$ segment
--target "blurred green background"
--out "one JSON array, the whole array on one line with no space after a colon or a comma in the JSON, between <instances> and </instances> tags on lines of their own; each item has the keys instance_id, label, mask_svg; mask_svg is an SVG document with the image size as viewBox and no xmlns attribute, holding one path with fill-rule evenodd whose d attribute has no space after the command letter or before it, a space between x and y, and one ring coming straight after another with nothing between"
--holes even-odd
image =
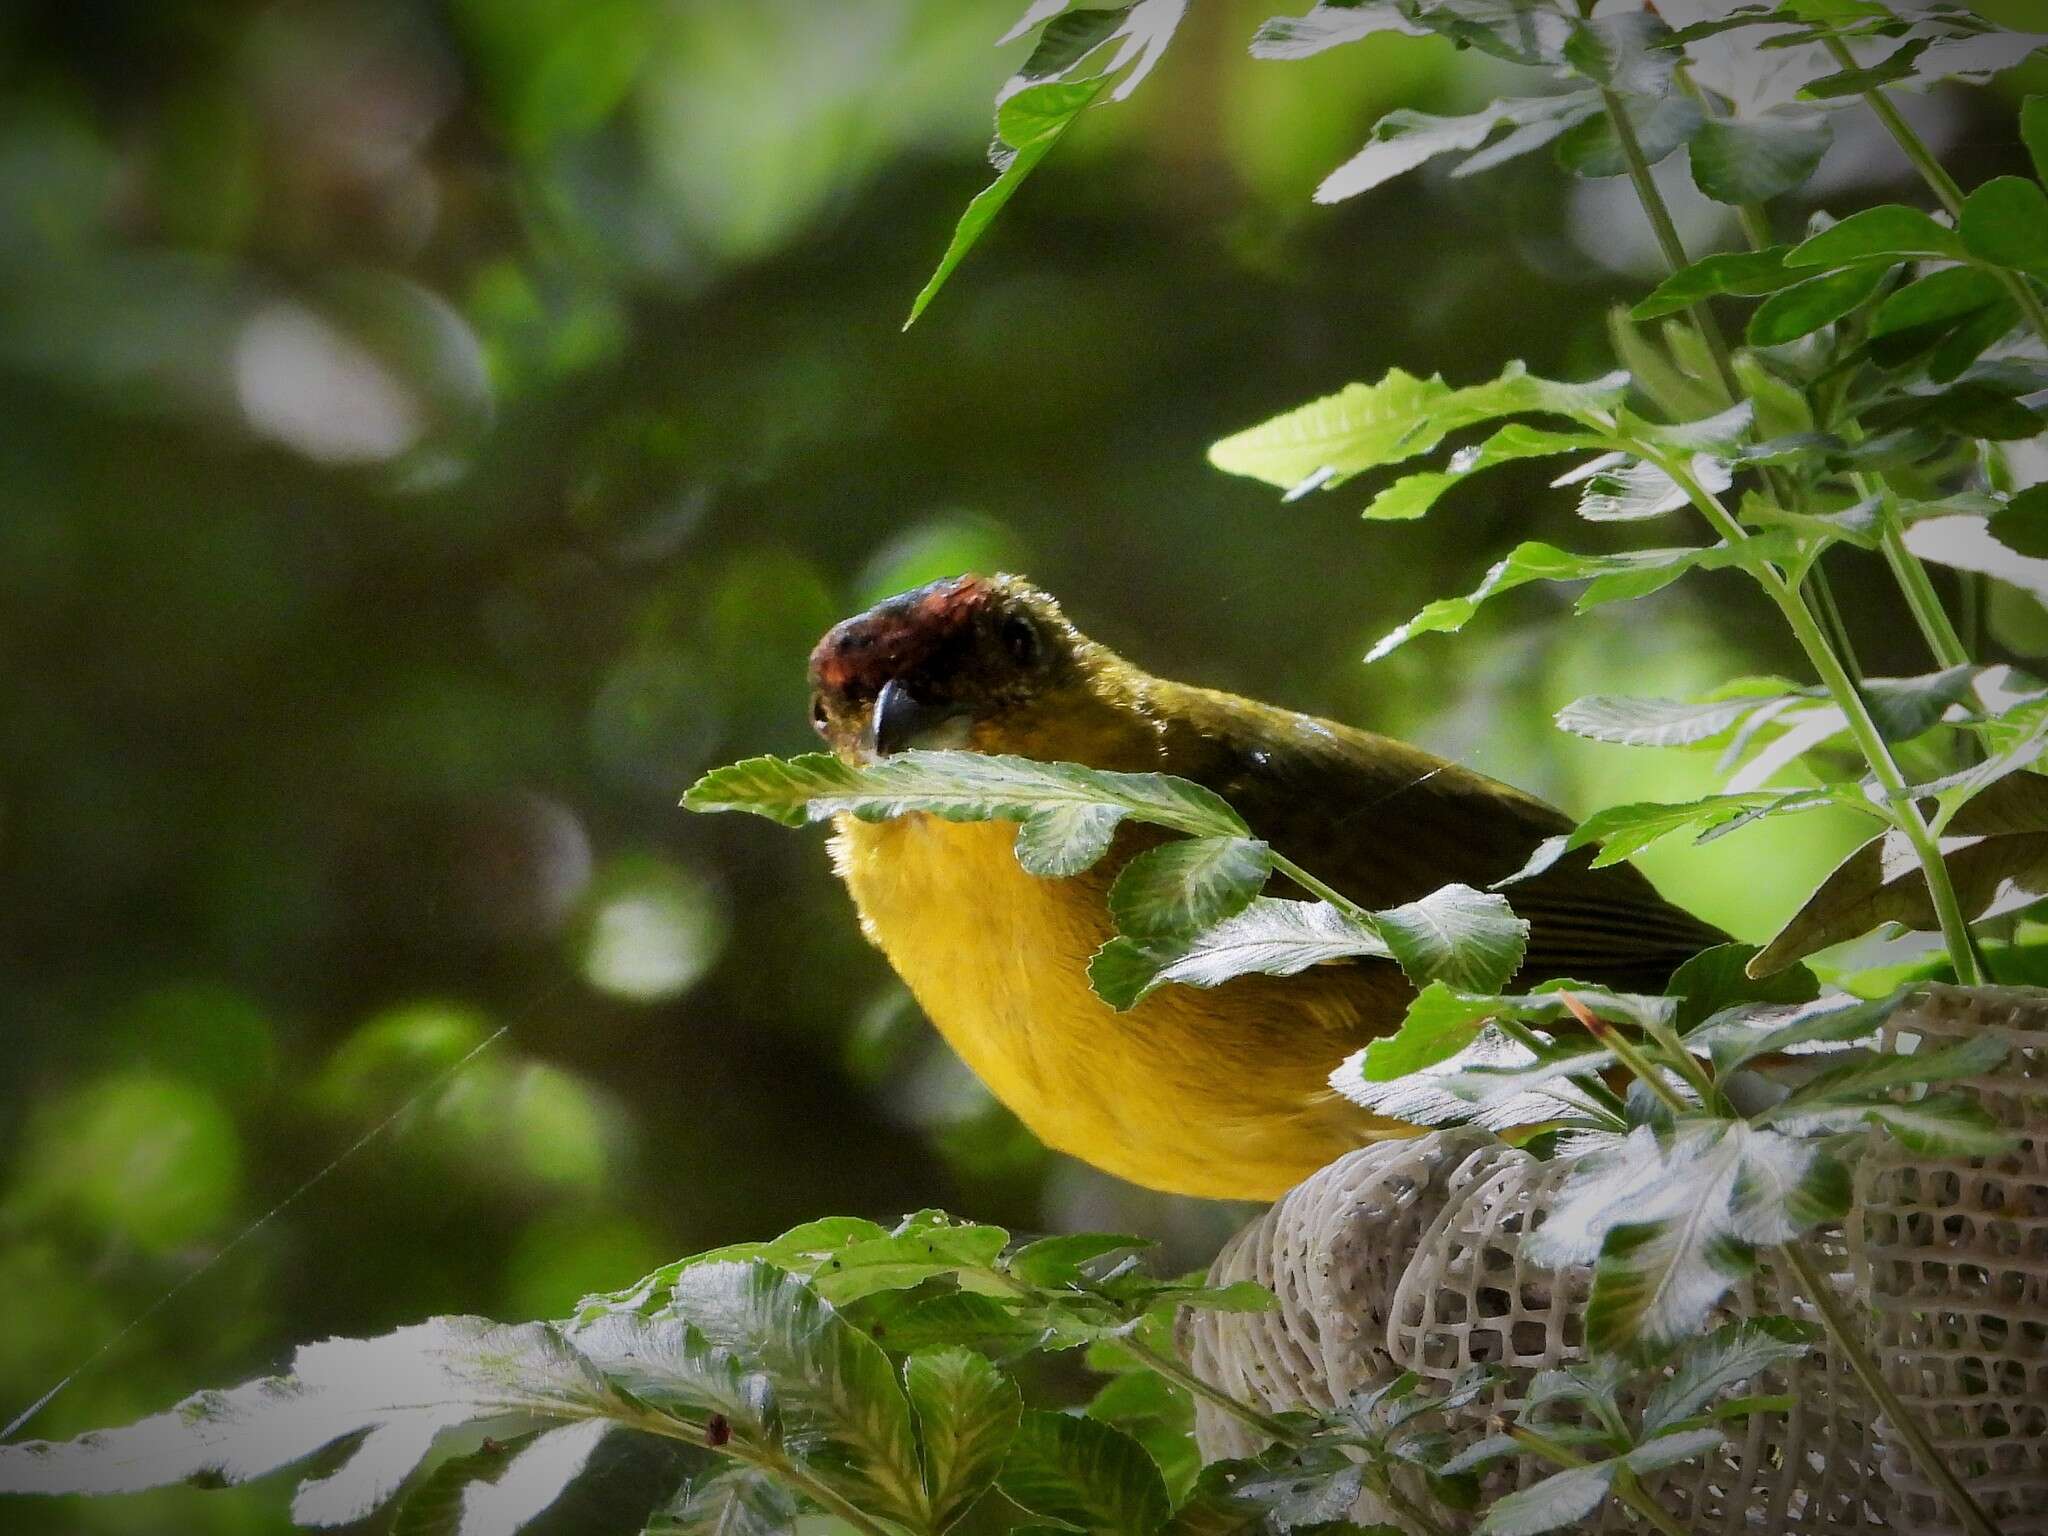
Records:
<instances>
[{"instance_id":1,"label":"blurred green background","mask_svg":"<svg viewBox=\"0 0 2048 1536\"><path fill-rule=\"evenodd\" d=\"M991 49L1021 0L284 0L69 0L0 10L0 1023L0 1418L91 1359L31 1432L68 1435L279 1364L291 1341L455 1311L545 1316L668 1257L834 1211L884 1216L933 1203L1020 1228L1135 1227L1197 1264L1243 1213L1139 1192L1042 1152L936 1043L855 927L815 835L676 809L695 775L735 756L808 747L803 658L830 621L896 589L968 568L1028 571L1088 630L1151 668L1399 733L1581 809L1706 789L1712 759L1597 748L1551 731L1550 712L1584 691L1676 692L1791 662L1755 599L1723 577L1565 626L1563 595L1526 592L1467 631L1361 667L1368 641L1526 536L1613 544L1531 474L1475 481L1425 524L1360 526L1364 487L1291 505L1204 465L1213 438L1390 364L1478 379L1511 357L1581 377L1609 365L1606 307L1641 288L1651 251L1623 187L1567 184L1536 161L1469 182L1416 177L1334 210L1307 194L1385 109L1483 101L1495 66L1400 36L1284 66L1244 56L1265 4L1201 3L1132 103L1091 114L912 333L897 328L985 167L991 95L1024 48ZM1855 832L1815 818L1645 860L1666 889L1747 937L1766 934ZM8 1509L20 1531L278 1530L279 1489ZM2004 100L1963 92L1908 103L1975 178L2014 157ZM1870 671L1922 671L1872 569L1844 560L1843 596ZM1904 189L1886 147L1849 132L1819 191L1845 205ZM1715 209L1680 200L1695 248L1732 238ZM392 1124L273 1218L246 1230L394 1112Z\"/></svg>"}]
</instances>

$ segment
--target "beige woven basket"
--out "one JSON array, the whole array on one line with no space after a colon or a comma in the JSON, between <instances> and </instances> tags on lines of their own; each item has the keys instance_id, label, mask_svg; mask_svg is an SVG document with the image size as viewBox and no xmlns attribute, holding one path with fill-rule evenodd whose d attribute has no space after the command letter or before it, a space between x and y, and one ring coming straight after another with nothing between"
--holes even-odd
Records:
<instances>
[{"instance_id":1,"label":"beige woven basket","mask_svg":"<svg viewBox=\"0 0 2048 1536\"><path fill-rule=\"evenodd\" d=\"M1566 1170L1507 1147L1480 1130L1454 1129L1355 1151L1304 1182L1229 1242L1211 1270L1217 1283L1253 1278L1275 1290L1281 1306L1264 1314L1191 1313L1182 1318L1181 1347L1204 1379L1268 1407L1328 1407L1410 1369L1439 1386L1477 1362L1506 1367L1503 1383L1452 1419L1453 1432L1476 1436L1491 1415L1514 1409L1531 1373L1574 1359L1590 1277L1584 1269L1550 1271L1520 1257L1520 1236L1541 1220ZM1854 1205L1841 1230L1821 1243L1839 1293L1868 1328L1866 1341L1894 1390L1912 1407L2007 1536L2048 1536L2048 991L1932 986L1892 1017L1891 1034L1941 1042L1997 1029L2013 1047L2001 1072L1967 1084L2021 1142L1998 1160L1924 1159L1877 1133L1856 1166ZM1669 1512L1695 1532L1961 1531L1841 1362L1823 1345L1742 1390L1792 1394L1793 1409L1744 1419L1720 1453L1668 1473L1654 1490ZM1730 1315L1814 1316L1795 1279L1764 1265L1725 1305ZM1197 1429L1205 1457L1243 1455L1256 1448L1238 1422L1202 1404ZM1489 1476L1493 1496L1543 1476L1541 1464L1502 1462ZM1611 1502L1587 1530L1631 1530L1630 1516Z\"/></svg>"}]
</instances>

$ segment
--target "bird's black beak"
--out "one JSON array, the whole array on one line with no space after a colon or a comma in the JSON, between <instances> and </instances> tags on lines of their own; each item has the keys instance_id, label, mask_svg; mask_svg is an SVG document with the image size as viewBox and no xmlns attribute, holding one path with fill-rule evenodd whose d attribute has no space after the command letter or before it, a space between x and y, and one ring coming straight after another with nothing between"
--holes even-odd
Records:
<instances>
[{"instance_id":1,"label":"bird's black beak","mask_svg":"<svg viewBox=\"0 0 2048 1536\"><path fill-rule=\"evenodd\" d=\"M869 729L870 743L877 756L888 756L913 746L937 744L929 739L939 727L963 719L965 712L959 705L935 704L921 698L901 679L892 679L883 685L874 702Z\"/></svg>"}]
</instances>

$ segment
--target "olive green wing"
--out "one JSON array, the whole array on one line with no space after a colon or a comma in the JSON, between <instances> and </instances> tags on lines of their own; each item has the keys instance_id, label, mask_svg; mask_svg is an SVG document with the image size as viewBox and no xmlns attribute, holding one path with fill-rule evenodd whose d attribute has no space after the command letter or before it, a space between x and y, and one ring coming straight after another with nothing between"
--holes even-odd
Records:
<instances>
[{"instance_id":1,"label":"olive green wing","mask_svg":"<svg viewBox=\"0 0 2048 1536\"><path fill-rule=\"evenodd\" d=\"M1570 830L1570 819L1535 797L1395 740L1223 694L1169 685L1177 695L1166 714L1185 726L1170 733L1167 754L1175 769L1221 793L1276 850L1368 908L1411 902L1451 882L1484 890L1522 869L1542 840ZM1541 874L1504 890L1516 912L1532 925L1520 983L1563 977L1628 990L1659 990L1677 965L1727 936L1663 899L1631 866L1589 869L1590 850L1580 850Z\"/></svg>"}]
</instances>

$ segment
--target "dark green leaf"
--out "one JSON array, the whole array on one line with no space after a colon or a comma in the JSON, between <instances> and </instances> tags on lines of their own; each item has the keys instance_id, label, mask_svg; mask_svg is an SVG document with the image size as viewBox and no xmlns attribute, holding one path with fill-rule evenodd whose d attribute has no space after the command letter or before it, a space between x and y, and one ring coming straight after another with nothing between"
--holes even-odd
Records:
<instances>
[{"instance_id":1,"label":"dark green leaf","mask_svg":"<svg viewBox=\"0 0 2048 1536\"><path fill-rule=\"evenodd\" d=\"M1474 1536L1529 1536L1578 1525L1592 1514L1607 1497L1619 1466L1613 1462L1603 1462L1556 1473L1533 1485L1505 1495L1490 1505Z\"/></svg>"},{"instance_id":2,"label":"dark green leaf","mask_svg":"<svg viewBox=\"0 0 2048 1536\"><path fill-rule=\"evenodd\" d=\"M1127 1009L1161 985L1175 983L1209 988L1244 974L1292 975L1313 965L1358 957L1391 958L1391 951L1378 935L1328 904L1258 896L1242 912L1184 940L1145 942L1121 937L1110 941L1092 959L1088 973L1097 995L1116 1009Z\"/></svg>"},{"instance_id":3,"label":"dark green leaf","mask_svg":"<svg viewBox=\"0 0 2048 1536\"><path fill-rule=\"evenodd\" d=\"M906 1362L903 1382L916 1417L930 1511L930 1530L942 1531L955 1522L992 1484L1009 1448L1022 1412L1017 1386L980 1355L963 1347L917 1353Z\"/></svg>"},{"instance_id":4,"label":"dark green leaf","mask_svg":"<svg viewBox=\"0 0 2048 1536\"><path fill-rule=\"evenodd\" d=\"M1886 281L1890 269L1882 264L1852 267L1799 283L1769 296L1750 319L1747 334L1751 345L1772 346L1792 341L1845 316L1876 294Z\"/></svg>"},{"instance_id":5,"label":"dark green leaf","mask_svg":"<svg viewBox=\"0 0 2048 1536\"><path fill-rule=\"evenodd\" d=\"M1753 1004L1803 1004L1818 997L1818 980L1804 967L1788 968L1763 981L1750 977L1745 967L1758 951L1756 946L1729 942L1706 950L1681 965L1668 982L1666 994L1684 999L1675 1021L1679 1030L1687 1030L1726 1009Z\"/></svg>"},{"instance_id":6,"label":"dark green leaf","mask_svg":"<svg viewBox=\"0 0 2048 1536\"><path fill-rule=\"evenodd\" d=\"M1873 317L1871 328L1872 339L1898 334L1909 334L1951 326L1978 310L1998 303L2006 296L1994 274L1970 267L1953 267L1931 273L1893 292L1880 304Z\"/></svg>"},{"instance_id":7,"label":"dark green leaf","mask_svg":"<svg viewBox=\"0 0 2048 1536\"><path fill-rule=\"evenodd\" d=\"M1417 901L1373 914L1381 937L1414 985L1421 987L1440 980L1464 991L1494 992L1519 969L1527 943L1530 924L1514 916L1508 898L1452 883Z\"/></svg>"},{"instance_id":8,"label":"dark green leaf","mask_svg":"<svg viewBox=\"0 0 2048 1536\"><path fill-rule=\"evenodd\" d=\"M1207 837L1172 842L1136 855L1120 872L1109 893L1108 906L1121 934L1140 942L1184 940L1241 912L1264 885L1272 870L1271 851L1264 842L1240 837Z\"/></svg>"},{"instance_id":9,"label":"dark green leaf","mask_svg":"<svg viewBox=\"0 0 2048 1536\"><path fill-rule=\"evenodd\" d=\"M1832 128L1827 113L1796 107L1777 107L1751 118L1707 119L1690 142L1690 162L1695 185L1708 197L1726 204L1760 203L1796 189L1807 181L1832 142Z\"/></svg>"},{"instance_id":10,"label":"dark green leaf","mask_svg":"<svg viewBox=\"0 0 2048 1536\"><path fill-rule=\"evenodd\" d=\"M1832 73L1808 83L1801 91L1801 95L1814 99L1829 99L1864 93L1912 77L1917 59L1931 45L1931 39L1922 37L1909 40L1882 59L1871 65Z\"/></svg>"},{"instance_id":11,"label":"dark green leaf","mask_svg":"<svg viewBox=\"0 0 2048 1536\"><path fill-rule=\"evenodd\" d=\"M1869 425L1881 432L1913 429L1938 431L1999 441L2019 440L2033 437L2042 431L2042 418L2007 392L1966 381L1929 393L1907 392L1890 396L1867 407L1864 416Z\"/></svg>"},{"instance_id":12,"label":"dark green leaf","mask_svg":"<svg viewBox=\"0 0 2048 1536\"><path fill-rule=\"evenodd\" d=\"M1961 237L1920 210L1896 204L1862 210L1806 240L1784 259L1789 268L1830 268L1876 260L1889 264L1912 259L1964 260L1965 252Z\"/></svg>"},{"instance_id":13,"label":"dark green leaf","mask_svg":"<svg viewBox=\"0 0 2048 1536\"><path fill-rule=\"evenodd\" d=\"M2022 555L2037 558L2048 558L2048 485L2038 485L2013 495L2001 509L1992 516L1989 525L1993 537L2006 547Z\"/></svg>"},{"instance_id":14,"label":"dark green leaf","mask_svg":"<svg viewBox=\"0 0 2048 1536\"><path fill-rule=\"evenodd\" d=\"M999 1481L1004 1494L1029 1512L1097 1533L1149 1533L1165 1521L1170 1509L1160 1471L1136 1440L1097 1420L1042 1410L1025 1411Z\"/></svg>"},{"instance_id":15,"label":"dark green leaf","mask_svg":"<svg viewBox=\"0 0 2048 1536\"><path fill-rule=\"evenodd\" d=\"M732 1468L693 1484L671 1509L656 1517L647 1527L646 1536L796 1536L800 1512L791 1494L770 1475L750 1467Z\"/></svg>"},{"instance_id":16,"label":"dark green leaf","mask_svg":"<svg viewBox=\"0 0 2048 1536\"><path fill-rule=\"evenodd\" d=\"M1625 97L1627 115L1646 160L1653 166L1695 137L1706 120L1702 108L1689 97L1676 94ZM1576 123L1558 139L1556 158L1561 167L1585 178L1625 175L1628 165L1611 121L1604 113Z\"/></svg>"},{"instance_id":17,"label":"dark green leaf","mask_svg":"<svg viewBox=\"0 0 2048 1536\"><path fill-rule=\"evenodd\" d=\"M1646 320L1674 313L1707 298L1725 294L1758 297L1805 279L1802 273L1788 270L1784 259L1794 248L1782 245L1755 252L1733 252L1709 256L1669 276L1629 312L1633 319Z\"/></svg>"},{"instance_id":18,"label":"dark green leaf","mask_svg":"<svg viewBox=\"0 0 2048 1536\"><path fill-rule=\"evenodd\" d=\"M1909 678L1869 678L1861 688L1870 713L1885 740L1900 744L1918 737L1938 724L1946 711L1969 696L1979 669L1966 663L1940 672Z\"/></svg>"},{"instance_id":19,"label":"dark green leaf","mask_svg":"<svg viewBox=\"0 0 2048 1536\"><path fill-rule=\"evenodd\" d=\"M1984 261L2011 268L2048 272L2048 195L2039 184L2019 176L2002 176L1978 186L1965 201L1959 227L1964 242L1971 254Z\"/></svg>"},{"instance_id":20,"label":"dark green leaf","mask_svg":"<svg viewBox=\"0 0 2048 1536\"><path fill-rule=\"evenodd\" d=\"M1706 1410L1717 1396L1732 1387L1749 1381L1770 1367L1804 1356L1817 1336L1816 1328L1780 1316L1730 1323L1680 1348L1673 1360L1670 1375L1656 1385L1643 1407L1642 1426L1645 1433L1652 1436Z\"/></svg>"},{"instance_id":21,"label":"dark green leaf","mask_svg":"<svg viewBox=\"0 0 2048 1536\"><path fill-rule=\"evenodd\" d=\"M2038 180L2048 185L2048 96L2034 95L2026 98L2022 106L2020 117L2021 132Z\"/></svg>"},{"instance_id":22,"label":"dark green leaf","mask_svg":"<svg viewBox=\"0 0 2048 1536\"><path fill-rule=\"evenodd\" d=\"M1082 1266L1108 1255L1152 1247L1154 1239L1123 1234L1083 1233L1051 1236L1024 1245L1004 1259L1004 1269L1032 1286L1061 1286L1075 1284L1087 1278Z\"/></svg>"},{"instance_id":23,"label":"dark green leaf","mask_svg":"<svg viewBox=\"0 0 2048 1536\"><path fill-rule=\"evenodd\" d=\"M994 182L971 201L958 223L948 248L930 279L916 297L904 328L914 323L1024 181L1107 84L1107 75L1073 82L1051 81L1018 92L1003 103L998 114L998 137L1014 151Z\"/></svg>"},{"instance_id":24,"label":"dark green leaf","mask_svg":"<svg viewBox=\"0 0 2048 1536\"><path fill-rule=\"evenodd\" d=\"M1086 1409L1089 1417L1113 1426L1136 1438L1158 1464L1171 1498L1184 1499L1201 1469L1201 1457L1194 1440L1194 1407L1189 1393L1149 1369L1122 1372L1099 1390Z\"/></svg>"}]
</instances>

